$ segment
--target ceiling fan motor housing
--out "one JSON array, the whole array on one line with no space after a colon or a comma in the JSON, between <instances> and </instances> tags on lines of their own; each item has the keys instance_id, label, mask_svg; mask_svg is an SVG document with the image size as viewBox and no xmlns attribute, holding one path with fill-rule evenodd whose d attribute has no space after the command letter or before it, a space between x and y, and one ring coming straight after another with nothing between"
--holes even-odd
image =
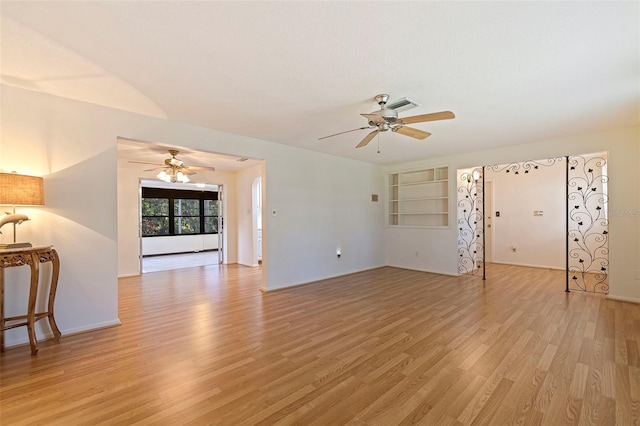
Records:
<instances>
[{"instance_id":1,"label":"ceiling fan motor housing","mask_svg":"<svg viewBox=\"0 0 640 426\"><path fill-rule=\"evenodd\" d=\"M385 123L394 124L398 119L398 112L395 110L383 107L383 109L371 113L379 116L384 119ZM377 123L374 121L369 121L369 125L375 126L381 123Z\"/></svg>"}]
</instances>

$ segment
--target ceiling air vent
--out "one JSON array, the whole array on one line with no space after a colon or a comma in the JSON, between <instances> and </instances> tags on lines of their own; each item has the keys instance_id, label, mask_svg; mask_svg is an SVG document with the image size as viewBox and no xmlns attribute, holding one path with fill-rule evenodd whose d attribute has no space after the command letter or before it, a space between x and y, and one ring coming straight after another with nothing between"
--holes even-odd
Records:
<instances>
[{"instance_id":1,"label":"ceiling air vent","mask_svg":"<svg viewBox=\"0 0 640 426\"><path fill-rule=\"evenodd\" d=\"M397 111L403 111L411 109L421 105L408 97L406 97L395 101L396 102L386 104L386 107L389 108L393 109Z\"/></svg>"}]
</instances>

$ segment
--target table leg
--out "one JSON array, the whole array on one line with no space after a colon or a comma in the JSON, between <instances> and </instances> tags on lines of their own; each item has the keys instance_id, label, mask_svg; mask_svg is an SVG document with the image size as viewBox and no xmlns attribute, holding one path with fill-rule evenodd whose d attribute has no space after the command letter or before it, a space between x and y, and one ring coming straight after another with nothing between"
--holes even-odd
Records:
<instances>
[{"instance_id":1,"label":"table leg","mask_svg":"<svg viewBox=\"0 0 640 426\"><path fill-rule=\"evenodd\" d=\"M53 332L55 341L60 341L61 333L55 321L54 314L54 305L58 282L60 265L59 258L55 249L51 249L51 259L53 267L52 272L50 289L48 301L48 319L52 332Z\"/></svg>"},{"instance_id":2,"label":"table leg","mask_svg":"<svg viewBox=\"0 0 640 426\"><path fill-rule=\"evenodd\" d=\"M31 276L29 296L27 315L27 326L29 339L31 350L31 355L37 355L38 348L35 330L35 319L36 303L39 278L39 259L37 254L33 253L31 256L31 263L30 267L31 271Z\"/></svg>"},{"instance_id":3,"label":"table leg","mask_svg":"<svg viewBox=\"0 0 640 426\"><path fill-rule=\"evenodd\" d=\"M0 352L4 352L5 347L4 340L4 327L5 323L4 304L4 268L0 268Z\"/></svg>"}]
</instances>

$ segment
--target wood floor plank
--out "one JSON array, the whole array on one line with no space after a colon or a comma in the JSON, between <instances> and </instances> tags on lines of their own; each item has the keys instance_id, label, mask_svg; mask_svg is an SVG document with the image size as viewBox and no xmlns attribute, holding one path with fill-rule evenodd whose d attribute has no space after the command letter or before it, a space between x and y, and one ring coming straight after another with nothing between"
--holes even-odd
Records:
<instances>
[{"instance_id":1,"label":"wood floor plank","mask_svg":"<svg viewBox=\"0 0 640 426\"><path fill-rule=\"evenodd\" d=\"M14 425L136 424L141 425L207 424L230 425L420 425L523 424L556 426L561 424L628 425L640 424L640 306L580 292L564 293L564 275L558 271L488 264L486 281L470 276L452 277L386 267L269 293L260 293L261 269L230 265L217 265L154 273L119 279L120 327L61 337L61 342L43 341L38 356L30 357L28 345L8 349L0 357L0 424Z\"/></svg>"},{"instance_id":2,"label":"wood floor plank","mask_svg":"<svg viewBox=\"0 0 640 426\"><path fill-rule=\"evenodd\" d=\"M493 417L500 405L506 402L505 399L514 382L507 379L502 379L496 388L492 393L482 408L474 418L471 424L474 425L486 425L491 424Z\"/></svg>"},{"instance_id":3,"label":"wood floor plank","mask_svg":"<svg viewBox=\"0 0 640 426\"><path fill-rule=\"evenodd\" d=\"M508 398L508 403L502 404L496 411L495 415L491 421L495 424L526 424L526 419L534 409L534 403L546 376L547 372L540 370L532 364L526 364L520 371L520 375L513 380L514 384L510 390Z\"/></svg>"}]
</instances>

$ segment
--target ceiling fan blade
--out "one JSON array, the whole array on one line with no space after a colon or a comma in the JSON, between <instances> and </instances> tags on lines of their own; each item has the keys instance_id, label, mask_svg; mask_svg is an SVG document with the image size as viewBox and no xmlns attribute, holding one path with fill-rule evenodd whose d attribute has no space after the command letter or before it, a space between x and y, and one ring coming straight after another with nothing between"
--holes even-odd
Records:
<instances>
[{"instance_id":1,"label":"ceiling fan blade","mask_svg":"<svg viewBox=\"0 0 640 426\"><path fill-rule=\"evenodd\" d=\"M379 132L379 130L375 130L367 135L356 147L357 148L363 147L367 145Z\"/></svg>"},{"instance_id":2,"label":"ceiling fan blade","mask_svg":"<svg viewBox=\"0 0 640 426\"><path fill-rule=\"evenodd\" d=\"M381 116L377 114L375 114L371 113L373 114L360 114L364 117L367 118L368 121L373 122L378 124L382 124L386 123L386 119Z\"/></svg>"},{"instance_id":3,"label":"ceiling fan blade","mask_svg":"<svg viewBox=\"0 0 640 426\"><path fill-rule=\"evenodd\" d=\"M360 130L374 128L370 126L365 126L367 127L363 127L355 129L342 132L319 138L318 140L320 140L343 134L351 132Z\"/></svg>"},{"instance_id":4,"label":"ceiling fan blade","mask_svg":"<svg viewBox=\"0 0 640 426\"><path fill-rule=\"evenodd\" d=\"M440 112L426 114L407 117L402 118L401 121L406 124L418 123L432 121L451 119L455 118L454 113L449 111L444 111Z\"/></svg>"},{"instance_id":5,"label":"ceiling fan blade","mask_svg":"<svg viewBox=\"0 0 640 426\"><path fill-rule=\"evenodd\" d=\"M182 173L186 175L193 175L197 174L195 172L190 170L186 167L180 167L177 171Z\"/></svg>"},{"instance_id":6,"label":"ceiling fan blade","mask_svg":"<svg viewBox=\"0 0 640 426\"><path fill-rule=\"evenodd\" d=\"M407 136L417 139L422 140L426 138L432 134L418 129L404 126L399 126L401 127L396 127L392 129L395 132Z\"/></svg>"},{"instance_id":7,"label":"ceiling fan blade","mask_svg":"<svg viewBox=\"0 0 640 426\"><path fill-rule=\"evenodd\" d=\"M215 167L202 166L198 166L190 165L188 166L183 166L183 168L186 168L192 170L213 171L215 171Z\"/></svg>"},{"instance_id":8,"label":"ceiling fan blade","mask_svg":"<svg viewBox=\"0 0 640 426\"><path fill-rule=\"evenodd\" d=\"M129 163L142 164L153 165L161 167L164 167L164 165L160 163L145 162L139 161L131 161L130 159Z\"/></svg>"},{"instance_id":9,"label":"ceiling fan blade","mask_svg":"<svg viewBox=\"0 0 640 426\"><path fill-rule=\"evenodd\" d=\"M157 167L149 169L145 169L142 171L146 172L153 171L161 169L165 169L165 166L161 166Z\"/></svg>"}]
</instances>

